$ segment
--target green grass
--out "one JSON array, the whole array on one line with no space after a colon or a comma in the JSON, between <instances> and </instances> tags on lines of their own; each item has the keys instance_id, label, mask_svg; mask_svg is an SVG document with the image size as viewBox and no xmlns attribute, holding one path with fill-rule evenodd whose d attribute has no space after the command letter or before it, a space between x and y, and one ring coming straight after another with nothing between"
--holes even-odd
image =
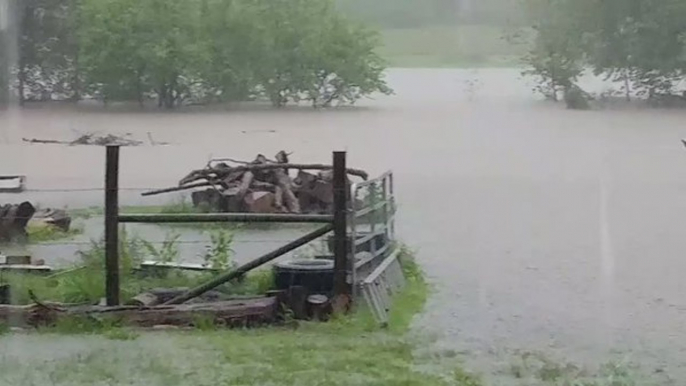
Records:
<instances>
[{"instance_id":1,"label":"green grass","mask_svg":"<svg viewBox=\"0 0 686 386\"><path fill-rule=\"evenodd\" d=\"M421 357L416 355L416 349L423 346L423 337L409 336L408 331L414 316L422 310L430 290L419 267L406 249L403 254L403 268L409 285L394 300L388 328L380 328L364 309L352 315L337 317L327 323L300 322L281 327L222 330L199 317L196 330L175 330L160 332L133 330L114 324L82 319L67 319L54 328L41 331L36 341L29 334L23 350L35 350L34 354L19 353L32 360L15 359L11 353L0 362L0 384L45 384L45 379L58 386L82 386L96 384L121 384L155 386L208 385L259 385L282 386L292 385L457 386L487 386L488 382L466 370L456 358L456 352L450 352L439 358L435 355ZM534 386L632 386L661 384L637 378L625 363L610 363L590 372L575 366L558 364L541 354L521 353L512 363L507 384ZM59 355L46 354L43 343L48 347L69 347ZM431 362L431 371L419 371ZM0 334L9 332L0 325Z\"/></svg>"},{"instance_id":2,"label":"green grass","mask_svg":"<svg viewBox=\"0 0 686 386\"><path fill-rule=\"evenodd\" d=\"M169 331L162 333L133 332L117 326L104 326L81 320L68 320L53 332L70 334L74 329L82 328L90 334L102 335L104 339L117 340L106 345L92 341L83 347L83 351L70 356L50 360L50 365L32 364L33 370L24 375L25 379L50 379L54 385L85 385L98 383L148 385L331 385L480 386L481 382L457 365L430 373L420 372L415 368L416 360L413 354L417 340L409 338L407 334L412 319L423 308L429 289L417 265L409 258L409 254L404 254L404 267L408 280L407 289L395 297L388 328L380 328L364 309L352 315L336 317L327 323L299 322L280 327L254 329L220 330L200 318L194 331ZM21 374L23 364L14 364L9 360L0 363L0 382L3 374ZM14 372L7 373L9 366L14 366Z\"/></svg>"},{"instance_id":3,"label":"green grass","mask_svg":"<svg viewBox=\"0 0 686 386\"><path fill-rule=\"evenodd\" d=\"M55 226L43 225L33 225L30 222L26 229L28 234L28 243L40 243L72 239L77 236L82 234L84 230L82 226L76 225L72 225L68 231L65 231Z\"/></svg>"},{"instance_id":4,"label":"green grass","mask_svg":"<svg viewBox=\"0 0 686 386\"><path fill-rule=\"evenodd\" d=\"M105 296L104 253L103 242L93 242L90 248L80 252L81 258L75 266L46 277L28 274L4 272L0 273L0 284L10 284L12 300L12 304L28 304L32 302L28 291L33 292L39 300L63 303L96 303ZM126 232L122 232L120 242L120 284L122 301L124 302L141 293L154 288L167 288L194 287L208 280L217 273L203 272L188 272L177 270L165 270L153 275L143 275L134 269L144 260L161 258L158 256L153 256L141 238L128 236ZM269 290L273 284L273 275L270 269L252 271L242 280L225 284L216 289L230 295L239 295L262 294ZM171 247L169 251L162 251L170 255L168 261L174 261L179 256L172 256L175 247ZM226 263L231 264L230 255Z\"/></svg>"},{"instance_id":5,"label":"green grass","mask_svg":"<svg viewBox=\"0 0 686 386\"><path fill-rule=\"evenodd\" d=\"M390 67L436 67L440 68L457 67L507 67L520 65L520 58L525 53L527 45L522 43L515 43L503 37L509 32L502 27L482 25L468 25L457 27L430 27L403 29L388 29L381 31L384 45L379 52L387 60Z\"/></svg>"}]
</instances>

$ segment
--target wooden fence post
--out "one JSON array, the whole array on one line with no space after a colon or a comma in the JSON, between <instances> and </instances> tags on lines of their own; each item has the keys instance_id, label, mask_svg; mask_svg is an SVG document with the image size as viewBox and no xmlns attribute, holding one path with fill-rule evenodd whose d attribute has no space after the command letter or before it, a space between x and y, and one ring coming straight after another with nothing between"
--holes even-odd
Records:
<instances>
[{"instance_id":1,"label":"wooden fence post","mask_svg":"<svg viewBox=\"0 0 686 386\"><path fill-rule=\"evenodd\" d=\"M106 159L105 194L105 239L106 299L107 306L119 306L120 298L119 267L119 238L118 219L119 211L118 207L119 175L119 146L107 146Z\"/></svg>"},{"instance_id":2,"label":"wooden fence post","mask_svg":"<svg viewBox=\"0 0 686 386\"><path fill-rule=\"evenodd\" d=\"M334 298L339 298L343 295L351 295L351 287L347 281L348 263L347 265L348 253L347 220L347 193L348 187L346 169L346 152L333 152L333 201L334 263Z\"/></svg>"}]
</instances>

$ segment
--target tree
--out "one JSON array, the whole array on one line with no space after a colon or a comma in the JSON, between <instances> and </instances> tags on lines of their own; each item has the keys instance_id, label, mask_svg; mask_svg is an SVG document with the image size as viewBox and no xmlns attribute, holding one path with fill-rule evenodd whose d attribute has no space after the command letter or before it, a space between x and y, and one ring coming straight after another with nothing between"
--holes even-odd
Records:
<instances>
[{"instance_id":1,"label":"tree","mask_svg":"<svg viewBox=\"0 0 686 386\"><path fill-rule=\"evenodd\" d=\"M565 4L559 0L529 0L527 3L536 35L533 46L529 53L524 57L524 61L529 67L523 74L536 77L538 81L536 90L547 98L555 101L559 99L558 94L567 92L576 82L583 70L582 62L583 54L583 32L577 29L567 12L571 11L571 7L566 7L567 13L560 10Z\"/></svg>"},{"instance_id":2,"label":"tree","mask_svg":"<svg viewBox=\"0 0 686 386\"><path fill-rule=\"evenodd\" d=\"M653 98L666 94L670 95L676 92L675 85L686 77L686 3L682 0L529 0L528 12L536 26L544 25L537 29L536 44L529 55L530 73L543 79L542 86L551 78L549 69L561 67L574 70L564 76L572 80L581 68L590 67L596 75L602 75L614 81L620 81L626 98L630 99L632 94L643 95ZM554 45L555 50L541 49ZM575 62L575 66L567 65Z\"/></svg>"},{"instance_id":3,"label":"tree","mask_svg":"<svg viewBox=\"0 0 686 386\"><path fill-rule=\"evenodd\" d=\"M20 62L17 70L20 94L27 90L30 96L60 93L78 99L82 94L107 101L136 100L142 105L150 97L156 98L159 107L173 108L181 104L266 98L276 106L307 99L317 106L329 106L333 101L350 102L374 92L390 92L382 78L383 64L375 52L378 40L375 34L362 26L349 22L338 13L331 0L26 0L26 10L22 19L24 34L22 40Z\"/></svg>"},{"instance_id":4,"label":"tree","mask_svg":"<svg viewBox=\"0 0 686 386\"><path fill-rule=\"evenodd\" d=\"M77 46L74 33L75 25L71 15L75 15L76 4L75 0L24 0L20 2L19 17L19 61L17 70L18 90L20 101L31 100L51 100L53 96L62 97L72 97L78 93L75 70Z\"/></svg>"}]
</instances>

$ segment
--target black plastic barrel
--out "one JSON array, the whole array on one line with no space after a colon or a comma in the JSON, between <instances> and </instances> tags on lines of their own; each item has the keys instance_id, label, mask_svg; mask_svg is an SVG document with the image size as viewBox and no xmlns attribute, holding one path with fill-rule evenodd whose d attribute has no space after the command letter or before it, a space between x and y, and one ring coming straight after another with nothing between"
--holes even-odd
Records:
<instances>
[{"instance_id":1,"label":"black plastic barrel","mask_svg":"<svg viewBox=\"0 0 686 386\"><path fill-rule=\"evenodd\" d=\"M275 263L273 267L275 275L275 284L278 290L284 290L294 286L302 286L308 289L308 293L313 294L330 294L333 290L334 264L333 260L323 259L294 259Z\"/></svg>"}]
</instances>

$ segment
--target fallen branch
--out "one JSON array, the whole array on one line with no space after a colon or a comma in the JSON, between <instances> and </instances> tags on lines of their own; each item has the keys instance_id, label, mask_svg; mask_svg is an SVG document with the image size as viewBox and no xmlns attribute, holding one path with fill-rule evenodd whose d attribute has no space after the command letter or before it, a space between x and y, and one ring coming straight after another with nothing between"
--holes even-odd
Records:
<instances>
[{"instance_id":1,"label":"fallen branch","mask_svg":"<svg viewBox=\"0 0 686 386\"><path fill-rule=\"evenodd\" d=\"M21 138L23 142L39 144L69 144L69 142L65 141L52 140L34 139Z\"/></svg>"},{"instance_id":2,"label":"fallen branch","mask_svg":"<svg viewBox=\"0 0 686 386\"><path fill-rule=\"evenodd\" d=\"M214 186L214 184L210 182L199 182L180 186L155 190L143 192L141 195L144 196L148 196L160 194L173 192L192 189L202 187Z\"/></svg>"},{"instance_id":3,"label":"fallen branch","mask_svg":"<svg viewBox=\"0 0 686 386\"><path fill-rule=\"evenodd\" d=\"M280 163L259 164L237 166L231 168L231 172L249 171L253 172L258 171L262 171L280 169L312 170L333 170L333 166L320 164L300 164ZM347 174L360 177L364 180L368 180L368 173L359 169L346 168Z\"/></svg>"}]
</instances>

